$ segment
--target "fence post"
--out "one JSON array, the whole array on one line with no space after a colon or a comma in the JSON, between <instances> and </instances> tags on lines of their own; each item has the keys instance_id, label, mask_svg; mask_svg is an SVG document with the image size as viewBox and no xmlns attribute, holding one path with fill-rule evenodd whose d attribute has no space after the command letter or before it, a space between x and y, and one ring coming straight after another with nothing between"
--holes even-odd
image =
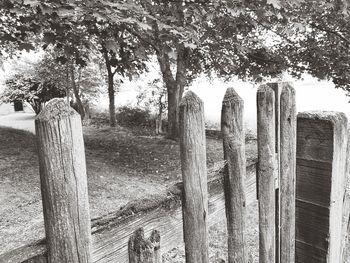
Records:
<instances>
[{"instance_id":1,"label":"fence post","mask_svg":"<svg viewBox=\"0 0 350 263\"><path fill-rule=\"evenodd\" d=\"M204 107L203 103L197 95L189 90L183 98L180 104L180 141L181 163L183 183L184 183L182 206L183 212L183 218L185 249L187 263L208 263L208 229L207 225L208 215L208 202L207 183L206 160L205 130L204 115Z\"/></svg>"},{"instance_id":2,"label":"fence post","mask_svg":"<svg viewBox=\"0 0 350 263\"><path fill-rule=\"evenodd\" d=\"M318 262L337 263L341 262L342 222L342 214L344 191L345 186L344 181L346 167L346 151L347 119L343 113L333 112L307 112L298 114L297 124L296 195L296 262L306 263Z\"/></svg>"},{"instance_id":3,"label":"fence post","mask_svg":"<svg viewBox=\"0 0 350 263\"><path fill-rule=\"evenodd\" d=\"M162 263L161 257L160 248L160 235L157 230L153 230L149 239L145 239L143 227L134 232L134 234L130 237L128 245L129 259L129 263Z\"/></svg>"},{"instance_id":4,"label":"fence post","mask_svg":"<svg viewBox=\"0 0 350 263\"><path fill-rule=\"evenodd\" d=\"M86 169L83 136L80 115L71 108L67 104L63 99L52 99L37 117L35 122L39 153L41 187L46 238L48 253L48 262L57 262L86 263L91 262L90 250L91 246L91 233L87 186Z\"/></svg>"},{"instance_id":5,"label":"fence post","mask_svg":"<svg viewBox=\"0 0 350 263\"><path fill-rule=\"evenodd\" d=\"M247 262L247 251L245 237L246 232L245 228L246 212L245 182L246 170L245 147L245 138L243 124L243 114L244 102L232 88L228 88L224 97L222 104L221 125L221 129L223 137L224 158L227 163L224 172L224 182L225 202L228 233L228 262L231 263Z\"/></svg>"},{"instance_id":6,"label":"fence post","mask_svg":"<svg viewBox=\"0 0 350 263\"><path fill-rule=\"evenodd\" d=\"M275 205L275 176L277 172L275 147L275 99L274 92L268 85L261 85L257 92L257 128L258 150L258 163L257 174L258 179L259 219L259 263L268 263L275 262L276 258L275 253Z\"/></svg>"},{"instance_id":7,"label":"fence post","mask_svg":"<svg viewBox=\"0 0 350 263\"><path fill-rule=\"evenodd\" d=\"M295 262L295 190L296 156L296 113L295 90L289 83L282 83L282 90L280 100L280 164L279 168L280 174L279 178L280 212L280 262Z\"/></svg>"},{"instance_id":8,"label":"fence post","mask_svg":"<svg viewBox=\"0 0 350 263\"><path fill-rule=\"evenodd\" d=\"M346 164L346 171L344 180L345 188L344 196L343 201L343 213L342 232L343 236L342 241L342 262L346 262L350 260L350 249L349 245L350 237L350 129L348 126L347 137L347 143Z\"/></svg>"},{"instance_id":9,"label":"fence post","mask_svg":"<svg viewBox=\"0 0 350 263\"><path fill-rule=\"evenodd\" d=\"M275 228L276 233L275 238L276 242L275 246L276 254L276 258L275 263L284 262L280 260L280 166L279 168L280 162L280 150L281 122L280 117L281 119L281 96L282 88L285 83L276 82L266 84L273 89L275 96L275 147L277 167L275 177L275 187L276 185L275 194Z\"/></svg>"}]
</instances>

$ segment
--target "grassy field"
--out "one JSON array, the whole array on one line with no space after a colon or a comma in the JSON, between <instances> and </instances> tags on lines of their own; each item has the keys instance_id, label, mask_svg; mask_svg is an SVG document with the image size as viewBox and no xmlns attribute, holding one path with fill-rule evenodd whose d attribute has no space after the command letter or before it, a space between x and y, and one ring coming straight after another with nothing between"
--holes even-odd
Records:
<instances>
[{"instance_id":1,"label":"grassy field","mask_svg":"<svg viewBox=\"0 0 350 263\"><path fill-rule=\"evenodd\" d=\"M92 218L101 216L118 209L130 201L137 200L164 192L167 187L180 180L181 176L178 143L166 139L161 136L150 136L123 127L111 128L101 125L84 127L84 136L86 152L90 209ZM0 132L0 231L1 240L0 254L12 249L43 237L44 235L37 153L34 135L28 132L1 127ZM225 219L210 229L210 252L211 262L225 262L226 240L226 224ZM258 233L257 224L257 208L255 204L249 207L247 223L249 227L248 236L249 249L252 256L252 263L256 257ZM209 167L222 160L222 141L215 139L207 138L207 163ZM183 247L178 247L164 254L164 262L184 262L184 252ZM252 140L247 146L247 155L256 155L256 143Z\"/></svg>"}]
</instances>

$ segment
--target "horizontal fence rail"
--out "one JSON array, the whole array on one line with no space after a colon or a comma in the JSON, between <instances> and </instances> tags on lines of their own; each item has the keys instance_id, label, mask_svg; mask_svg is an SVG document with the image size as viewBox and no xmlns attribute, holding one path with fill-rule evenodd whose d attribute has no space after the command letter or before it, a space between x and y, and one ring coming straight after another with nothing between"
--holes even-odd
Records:
<instances>
[{"instance_id":1,"label":"horizontal fence rail","mask_svg":"<svg viewBox=\"0 0 350 263\"><path fill-rule=\"evenodd\" d=\"M163 252L171 250L176 246L183 243L183 228L181 202L182 184L179 183L169 188L168 194L157 199L147 200L140 200L130 204L122 210L104 217L92 220L92 262L104 263L113 262L128 263L128 242L130 237L134 234L135 230L143 227L146 236L150 236L154 229L159 230L161 237L161 247ZM222 179L222 174L218 173L208 172L208 186L209 202L208 206L209 214L208 224L211 226L222 220L225 216L225 204ZM46 257L46 244L44 239L27 245L4 254L0 255L0 262L13 263L20 263L24 262L39 263L47 262ZM247 206L256 200L256 184L255 179L256 163L256 159L247 160L247 174L245 183Z\"/></svg>"}]
</instances>

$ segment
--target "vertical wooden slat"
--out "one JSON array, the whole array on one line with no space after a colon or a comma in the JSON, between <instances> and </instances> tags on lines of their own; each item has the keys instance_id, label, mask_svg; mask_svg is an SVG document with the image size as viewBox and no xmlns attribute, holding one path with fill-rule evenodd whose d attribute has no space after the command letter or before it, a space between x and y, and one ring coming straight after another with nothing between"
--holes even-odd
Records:
<instances>
[{"instance_id":1,"label":"vertical wooden slat","mask_svg":"<svg viewBox=\"0 0 350 263\"><path fill-rule=\"evenodd\" d=\"M37 117L35 121L39 153L41 187L45 227L46 238L48 253L48 262L61 262L80 263L91 262L90 252L91 242L90 233L91 231L87 187L85 156L81 122L80 115L67 105L63 99L52 99Z\"/></svg>"},{"instance_id":2,"label":"vertical wooden slat","mask_svg":"<svg viewBox=\"0 0 350 263\"><path fill-rule=\"evenodd\" d=\"M263 85L259 87L257 94L257 127L258 149L258 171L259 205L259 263L268 263L275 262L275 197L275 177L277 168L276 165L275 140L275 99L274 92L268 85Z\"/></svg>"},{"instance_id":3,"label":"vertical wooden slat","mask_svg":"<svg viewBox=\"0 0 350 263\"><path fill-rule=\"evenodd\" d=\"M279 186L280 202L280 262L295 262L295 183L296 161L296 113L295 90L289 83L282 83L282 91L280 101L280 170Z\"/></svg>"},{"instance_id":4,"label":"vertical wooden slat","mask_svg":"<svg viewBox=\"0 0 350 263\"><path fill-rule=\"evenodd\" d=\"M246 232L245 226L246 216L246 204L245 181L246 171L245 148L245 138L243 124L243 113L244 105L243 101L236 92L232 88L228 88L224 97L222 105L221 124L221 129L223 136L224 159L227 163L224 172L224 183L225 201L228 235L228 262L231 263L247 262L247 255L246 240L245 236Z\"/></svg>"},{"instance_id":5,"label":"vertical wooden slat","mask_svg":"<svg viewBox=\"0 0 350 263\"><path fill-rule=\"evenodd\" d=\"M331 112L307 112L298 114L297 125L297 151L296 184L296 262L303 263L320 263L324 262L331 263L337 263L341 262L342 222L342 215L344 187L346 148L347 119L343 113Z\"/></svg>"},{"instance_id":6,"label":"vertical wooden slat","mask_svg":"<svg viewBox=\"0 0 350 263\"><path fill-rule=\"evenodd\" d=\"M280 116L281 96L282 86L286 84L277 82L275 83L268 83L267 85L273 89L275 96L275 143L276 147L275 147L277 167L275 177L275 184L276 188L275 193L275 218L276 240L276 263L280 263L280 191L279 187L280 183L280 143L281 127Z\"/></svg>"},{"instance_id":7,"label":"vertical wooden slat","mask_svg":"<svg viewBox=\"0 0 350 263\"><path fill-rule=\"evenodd\" d=\"M343 200L343 213L342 232L343 236L342 241L342 262L346 262L350 261L350 249L349 245L350 237L350 130L348 127L347 138L347 143L346 164L346 171L344 181L345 188Z\"/></svg>"},{"instance_id":8,"label":"vertical wooden slat","mask_svg":"<svg viewBox=\"0 0 350 263\"><path fill-rule=\"evenodd\" d=\"M145 239L144 232L143 228L141 228L136 230L129 240L128 247L129 259L129 263L161 263L160 244L160 235L157 230L153 230L149 239Z\"/></svg>"},{"instance_id":9,"label":"vertical wooden slat","mask_svg":"<svg viewBox=\"0 0 350 263\"><path fill-rule=\"evenodd\" d=\"M207 182L206 159L205 130L204 111L204 107L203 103L197 95L189 90L183 98L180 104L180 142L181 164L183 182L184 186L182 206L183 206L183 215L184 235L186 259L186 263L196 263L200 262L204 263L208 263L208 203Z\"/></svg>"}]
</instances>

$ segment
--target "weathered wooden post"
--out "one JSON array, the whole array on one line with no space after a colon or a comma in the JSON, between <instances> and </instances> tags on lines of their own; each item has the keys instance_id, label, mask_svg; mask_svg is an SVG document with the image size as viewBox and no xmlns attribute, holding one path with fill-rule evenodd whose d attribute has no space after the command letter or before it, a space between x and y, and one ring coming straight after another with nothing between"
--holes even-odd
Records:
<instances>
[{"instance_id":1,"label":"weathered wooden post","mask_svg":"<svg viewBox=\"0 0 350 263\"><path fill-rule=\"evenodd\" d=\"M206 160L205 130L204 109L203 103L197 95L189 90L183 98L180 104L180 144L181 160L182 176L184 185L182 206L183 210L184 239L185 243L186 263L208 263L208 203L207 183Z\"/></svg>"},{"instance_id":2,"label":"weathered wooden post","mask_svg":"<svg viewBox=\"0 0 350 263\"><path fill-rule=\"evenodd\" d=\"M279 178L280 216L280 262L295 262L295 187L296 165L296 113L295 90L289 83L282 83L282 90L280 98L280 138L279 157L280 161L279 170L280 173Z\"/></svg>"},{"instance_id":3,"label":"weathered wooden post","mask_svg":"<svg viewBox=\"0 0 350 263\"><path fill-rule=\"evenodd\" d=\"M257 128L258 150L258 168L257 166L259 210L259 263L268 263L275 262L276 258L275 253L275 192L275 177L277 168L275 148L275 99L274 92L268 85L263 85L259 87L257 94Z\"/></svg>"},{"instance_id":4,"label":"weathered wooden post","mask_svg":"<svg viewBox=\"0 0 350 263\"><path fill-rule=\"evenodd\" d=\"M129 259L129 263L160 263L162 262L160 250L160 235L157 230L153 230L149 239L145 239L143 227L134 232L134 234L130 237L128 245Z\"/></svg>"},{"instance_id":5,"label":"weathered wooden post","mask_svg":"<svg viewBox=\"0 0 350 263\"><path fill-rule=\"evenodd\" d=\"M85 263L91 262L90 252L91 242L90 233L91 231L87 187L86 169L83 136L80 115L76 112L62 99L52 99L37 117L35 122L39 153L41 187L46 237L48 253L48 262Z\"/></svg>"},{"instance_id":6,"label":"weathered wooden post","mask_svg":"<svg viewBox=\"0 0 350 263\"><path fill-rule=\"evenodd\" d=\"M318 262L337 263L341 262L342 224L342 214L344 191L345 186L344 181L346 163L347 133L347 119L343 113L331 112L307 112L298 114L297 124L296 195L296 262L304 263L305 262L309 263Z\"/></svg>"},{"instance_id":7,"label":"weathered wooden post","mask_svg":"<svg viewBox=\"0 0 350 263\"><path fill-rule=\"evenodd\" d=\"M278 263L280 262L280 188L279 190L280 184L280 147L281 125L280 119L281 109L281 96L282 88L285 83L283 82L275 82L266 84L274 90L275 100L275 147L277 167L275 177L275 188L276 186L275 193L275 225L276 233L275 238L276 242L275 246L276 254L276 258L275 262Z\"/></svg>"},{"instance_id":8,"label":"weathered wooden post","mask_svg":"<svg viewBox=\"0 0 350 263\"><path fill-rule=\"evenodd\" d=\"M221 129L223 136L224 158L227 163L224 172L224 182L225 202L228 233L228 262L231 263L247 262L247 257L246 240L245 236L246 232L245 226L246 216L246 201L245 184L246 170L245 147L245 137L243 123L243 116L244 102L232 88L228 88L224 97L222 104L221 125Z\"/></svg>"},{"instance_id":9,"label":"weathered wooden post","mask_svg":"<svg viewBox=\"0 0 350 263\"><path fill-rule=\"evenodd\" d=\"M342 231L343 236L342 241L342 262L346 262L350 260L350 249L349 245L350 237L350 129L348 126L347 139L347 143L346 164L346 171L344 181L345 188L343 202L343 210Z\"/></svg>"}]
</instances>

